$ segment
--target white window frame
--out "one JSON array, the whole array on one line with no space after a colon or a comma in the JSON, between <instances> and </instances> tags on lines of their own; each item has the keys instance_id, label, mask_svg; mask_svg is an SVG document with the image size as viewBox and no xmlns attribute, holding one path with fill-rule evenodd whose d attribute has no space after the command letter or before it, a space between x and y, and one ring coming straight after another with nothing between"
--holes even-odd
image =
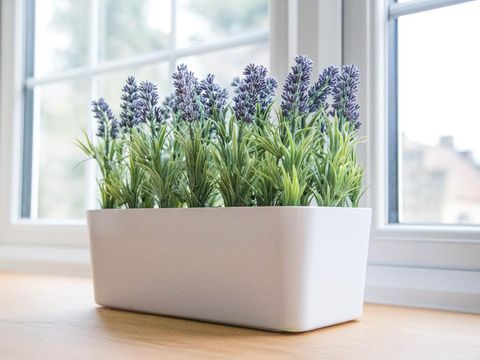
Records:
<instances>
[{"instance_id":1,"label":"white window frame","mask_svg":"<svg viewBox=\"0 0 480 360\"><path fill-rule=\"evenodd\" d=\"M382 251L376 251L375 246L371 254L371 261L387 262L402 265L480 270L480 248L473 252L480 244L480 226L389 224L388 219L388 130L388 83L388 24L386 20L402 15L415 13L466 2L466 0L416 0L411 2L392 4L388 13L388 1L373 1L368 9L371 29L362 44L371 51L363 61L369 61L365 71L368 77L364 83L366 96L363 107L366 111L364 118L368 119L366 129L370 140L368 144L368 182L370 190L367 196L367 201L374 210L372 240L382 242ZM346 51L345 58L357 56L354 46L360 47L360 43L349 45L346 37L346 46L352 53ZM398 248L400 242L403 249ZM359 49L358 52L368 53Z\"/></svg>"},{"instance_id":2,"label":"white window frame","mask_svg":"<svg viewBox=\"0 0 480 360\"><path fill-rule=\"evenodd\" d=\"M480 227L389 224L388 219L388 52L389 17L434 9L459 3L466 0L417 0L392 5L389 13L389 0L344 0L343 25L343 63L357 63L363 75L360 87L361 116L364 125L363 130L368 139L361 154L366 164L368 189L365 199L365 204L373 209L373 219L369 255L366 297L367 301L433 307L456 310L480 312Z\"/></svg>"},{"instance_id":3,"label":"white window frame","mask_svg":"<svg viewBox=\"0 0 480 360\"><path fill-rule=\"evenodd\" d=\"M1 144L0 173L5 175L1 176L0 183L2 189L10 189L0 199L0 241L15 244L26 244L87 246L87 234L85 220L45 220L36 218L36 200L35 191L38 174L38 162L32 157L32 198L30 202L30 218L21 218L21 174L23 146L22 139L24 119L22 102L24 85L30 89L37 85L53 84L60 81L87 78L92 82L91 95L95 99L98 94L98 76L114 71L163 62L168 62L170 74L174 71L178 59L192 55L197 55L215 51L232 49L244 45L252 45L264 42L269 38L269 31L258 31L244 34L224 40L176 49L175 38L176 0L171 0L171 12L172 30L168 49L124 59L116 60L100 64L98 60L98 0L89 0L90 8L90 33L89 66L63 71L44 76L24 79L25 28L26 1L4 0L1 4L1 43L2 49L1 126ZM96 201L93 190L95 186L94 177L95 165L91 162L87 165L90 179L87 204L91 209ZM33 146L34 150L38 131L33 130ZM91 130L95 125L93 119L90 124Z\"/></svg>"}]
</instances>

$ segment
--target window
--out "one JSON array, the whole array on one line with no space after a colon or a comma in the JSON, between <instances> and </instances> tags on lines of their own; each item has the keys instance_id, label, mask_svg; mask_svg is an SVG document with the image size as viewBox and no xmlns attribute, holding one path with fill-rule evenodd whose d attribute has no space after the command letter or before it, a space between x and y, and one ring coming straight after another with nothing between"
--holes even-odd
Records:
<instances>
[{"instance_id":1,"label":"window","mask_svg":"<svg viewBox=\"0 0 480 360\"><path fill-rule=\"evenodd\" d=\"M103 95L117 111L121 84L130 73L140 80L148 78L158 84L162 95L169 94L169 77L178 62L186 62L200 77L212 70L227 87L233 74L238 74L247 62L255 61L270 66L273 75L285 74L294 55L300 53L310 56L321 66L355 62L362 72L359 95L365 135L369 135L359 154L366 164L368 190L365 205L374 209L367 281L367 300L418 305L418 299L437 299L447 308L472 309L468 305L477 300L480 251L480 230L477 216L477 166L480 156L479 142L474 142L479 125L474 105L478 97L479 31L480 0L291 1L287 0L135 0L1 0L0 117L0 260L7 258L32 259L31 270L46 265L63 273L67 264L75 271L87 263L86 245L87 235L83 219L84 208L96 206L93 161L76 167L85 157L72 142L82 128L94 129L95 124L90 114L90 101Z\"/></svg>"},{"instance_id":2,"label":"window","mask_svg":"<svg viewBox=\"0 0 480 360\"><path fill-rule=\"evenodd\" d=\"M253 0L239 2L222 0L176 0L166 1L144 0L41 0L26 0L26 16L24 98L23 152L20 213L23 218L44 220L75 219L84 218L84 209L96 206L93 162L82 164L84 156L73 142L83 128L93 129L95 125L90 114L90 101L101 96L106 98L116 112L119 107L120 89L127 76L134 75L140 80L150 80L158 85L160 96L171 93L170 76L177 64L184 62L200 77L214 71L220 83L228 88L234 75L240 74L246 63L253 62L268 65L269 57L268 36L269 29L268 0Z\"/></svg>"},{"instance_id":3,"label":"window","mask_svg":"<svg viewBox=\"0 0 480 360\"><path fill-rule=\"evenodd\" d=\"M439 12L446 12L452 19L457 10L465 6L478 7L478 1L440 0L383 1L361 2L354 0L343 0L343 7L343 30L343 62L359 64L362 75L359 94L361 105L361 117L366 119L364 130L368 138L360 155L366 162L368 187L365 206L372 207L372 229L369 252L369 264L376 269L378 277L372 276L372 281L378 281L380 287L396 287L408 289L409 293L400 295L412 299L411 304L415 303L416 289L422 287L421 281L429 282L436 271L422 273L422 269L453 269L458 272L451 278L461 278L464 271L479 271L480 228L469 223L416 220L407 220L403 215L403 194L406 184L401 181L403 173L403 156L400 138L406 122L405 99L397 95L403 86L407 86L402 68L402 50L404 57L429 56L429 52L422 52L423 49L434 45L432 40L412 51L405 47L415 43L415 38L408 43L402 41L408 18L427 17L425 25L418 29L418 38L427 29L428 18ZM423 69L422 74L413 86L432 91L441 86L439 79L451 81L447 73L452 71L449 65L433 78L428 76L430 69ZM440 132L435 136L431 147L438 143L436 137L464 133L463 127L451 127L451 133L441 132L439 126L431 126L431 132ZM455 281L447 283L442 282L442 273L438 271L438 295L443 291L455 293ZM465 53L450 57L451 61L459 63L468 59L476 41L464 49ZM454 28L449 21L443 25L462 39L468 39L470 35L462 31L461 37L458 31L461 27ZM436 102L434 106L453 107L452 102ZM414 135L423 135L419 140L429 141L424 132L414 130ZM455 49L456 43L445 42L445 47ZM474 115L475 109L466 103L462 103ZM412 120L416 122L427 121L428 111L424 118ZM457 217L464 220L467 214L460 212ZM393 293L389 301L399 303ZM475 121L469 121L472 130L476 126ZM455 94L451 91L452 98L460 92L456 89ZM420 65L423 59L413 59ZM437 37L433 30L430 39ZM478 27L470 29L478 34ZM432 104L426 104L425 108L431 108ZM406 179L416 180L414 176ZM455 76L456 81L462 80Z\"/></svg>"},{"instance_id":4,"label":"window","mask_svg":"<svg viewBox=\"0 0 480 360\"><path fill-rule=\"evenodd\" d=\"M399 0L390 3L389 30L389 217L389 223L443 225L447 224L480 225L480 144L478 140L480 125L477 105L480 94L480 73L477 68L480 63L480 48L477 43L480 36L480 1Z\"/></svg>"}]
</instances>

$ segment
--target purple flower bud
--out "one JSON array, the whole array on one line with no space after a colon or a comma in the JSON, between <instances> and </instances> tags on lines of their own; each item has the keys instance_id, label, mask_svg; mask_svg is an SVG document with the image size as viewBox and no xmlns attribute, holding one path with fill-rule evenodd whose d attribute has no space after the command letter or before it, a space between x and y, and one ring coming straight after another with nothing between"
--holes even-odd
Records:
<instances>
[{"instance_id":1,"label":"purple flower bud","mask_svg":"<svg viewBox=\"0 0 480 360\"><path fill-rule=\"evenodd\" d=\"M326 102L327 96L333 94L333 87L335 86L339 73L339 69L335 66L331 65L323 70L323 71L319 76L317 81L310 89L308 93L309 101L309 113L317 112L321 108L327 110L328 105Z\"/></svg>"},{"instance_id":2,"label":"purple flower bud","mask_svg":"<svg viewBox=\"0 0 480 360\"><path fill-rule=\"evenodd\" d=\"M214 75L208 74L206 78L200 82L199 86L201 102L202 102L204 110L204 114L207 116L211 116L213 112L213 109L215 109L222 112L225 107L228 96L227 90L223 88L214 82Z\"/></svg>"},{"instance_id":3,"label":"purple flower bud","mask_svg":"<svg viewBox=\"0 0 480 360\"><path fill-rule=\"evenodd\" d=\"M361 124L359 120L359 106L357 102L357 96L360 73L356 65L352 64L350 65L344 65L342 68L341 73L333 89L333 103L332 105L333 109L332 114L336 113L339 118L352 123L355 129L359 128Z\"/></svg>"},{"instance_id":4,"label":"purple flower bud","mask_svg":"<svg viewBox=\"0 0 480 360\"><path fill-rule=\"evenodd\" d=\"M267 77L267 69L260 65L248 64L243 73L244 77L243 79L235 78L231 85L235 87L234 91L235 95L233 99L234 103L234 110L237 120L243 121L249 123L254 121L258 104L261 111L265 111L269 105L273 102L273 99L277 85L277 81L271 77Z\"/></svg>"},{"instance_id":5,"label":"purple flower bud","mask_svg":"<svg viewBox=\"0 0 480 360\"><path fill-rule=\"evenodd\" d=\"M135 113L136 117L141 123L159 124L166 120L165 119L162 113L161 109L158 105L158 96L157 87L152 83L148 81L140 83L139 90L139 99L135 103Z\"/></svg>"},{"instance_id":6,"label":"purple flower bud","mask_svg":"<svg viewBox=\"0 0 480 360\"><path fill-rule=\"evenodd\" d=\"M278 86L278 83L276 79L272 77L268 77L266 78L265 79L265 90L261 92L260 93L258 98L259 98L260 105L262 110L265 111L268 106L274 101L275 92Z\"/></svg>"},{"instance_id":7,"label":"purple flower bud","mask_svg":"<svg viewBox=\"0 0 480 360\"><path fill-rule=\"evenodd\" d=\"M126 129L130 129L138 125L140 120L137 117L136 104L139 99L139 90L135 78L131 76L127 78L126 83L122 89L123 93L121 97L122 102L120 105L121 110L120 117L120 124L121 128Z\"/></svg>"},{"instance_id":8,"label":"purple flower bud","mask_svg":"<svg viewBox=\"0 0 480 360\"><path fill-rule=\"evenodd\" d=\"M97 136L103 138L109 134L113 139L117 138L119 133L119 124L109 106L103 98L99 98L98 101L92 101L92 111L96 120L97 118Z\"/></svg>"},{"instance_id":9,"label":"purple flower bud","mask_svg":"<svg viewBox=\"0 0 480 360\"><path fill-rule=\"evenodd\" d=\"M313 62L305 56L300 55L295 57L295 64L291 67L291 71L287 76L283 89L281 106L282 112L285 117L290 117L303 114L308 111L308 91L310 79L313 67Z\"/></svg>"},{"instance_id":10,"label":"purple flower bud","mask_svg":"<svg viewBox=\"0 0 480 360\"><path fill-rule=\"evenodd\" d=\"M177 71L172 75L174 88L175 88L175 104L179 118L185 121L190 122L201 120L201 104L198 100L200 93L198 86L198 81L192 72L188 70L186 64L182 64L177 67Z\"/></svg>"}]
</instances>

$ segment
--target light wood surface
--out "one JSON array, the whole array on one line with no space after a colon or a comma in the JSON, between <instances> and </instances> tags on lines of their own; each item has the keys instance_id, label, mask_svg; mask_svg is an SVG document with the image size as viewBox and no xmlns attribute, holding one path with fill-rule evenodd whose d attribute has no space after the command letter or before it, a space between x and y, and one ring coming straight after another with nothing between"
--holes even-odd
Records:
<instances>
[{"instance_id":1,"label":"light wood surface","mask_svg":"<svg viewBox=\"0 0 480 360\"><path fill-rule=\"evenodd\" d=\"M475 315L375 305L367 305L362 320L301 334L283 334L156 316L124 312L98 307L94 304L91 280L86 278L70 278L0 273L0 360L41 359L258 359L475 359L480 360L480 315Z\"/></svg>"}]
</instances>

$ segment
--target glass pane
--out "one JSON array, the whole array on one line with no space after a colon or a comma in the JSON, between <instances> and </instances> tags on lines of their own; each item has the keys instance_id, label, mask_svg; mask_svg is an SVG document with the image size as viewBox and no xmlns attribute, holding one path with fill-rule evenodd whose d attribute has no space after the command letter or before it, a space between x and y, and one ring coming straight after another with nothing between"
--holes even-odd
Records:
<instances>
[{"instance_id":1,"label":"glass pane","mask_svg":"<svg viewBox=\"0 0 480 360\"><path fill-rule=\"evenodd\" d=\"M74 143L74 139L80 136L90 117L90 99L89 82L84 80L39 86L35 91L36 102L38 106L35 121L39 121L39 141L37 151L39 158L38 187L38 217L59 219L74 218L83 218L85 206L86 166L76 166L86 158Z\"/></svg>"},{"instance_id":2,"label":"glass pane","mask_svg":"<svg viewBox=\"0 0 480 360\"><path fill-rule=\"evenodd\" d=\"M104 97L116 115L118 115L120 111L120 104L121 90L128 76L134 76L137 80L138 83L147 80L152 82L157 85L160 99L162 99L169 94L171 81L169 75L169 68L168 63L158 63L160 64L146 66L108 73L99 77L99 96Z\"/></svg>"},{"instance_id":3,"label":"glass pane","mask_svg":"<svg viewBox=\"0 0 480 360\"><path fill-rule=\"evenodd\" d=\"M269 62L269 48L267 43L261 43L254 45L244 46L232 49L208 53L179 59L177 63L184 63L188 65L191 70L195 73L198 78L203 78L209 73L213 73L216 77L216 81L226 88L230 87L232 80L235 76L241 76L245 66L252 62L261 65L268 66Z\"/></svg>"},{"instance_id":4,"label":"glass pane","mask_svg":"<svg viewBox=\"0 0 480 360\"><path fill-rule=\"evenodd\" d=\"M204 42L211 42L238 35L244 33L268 30L268 0L246 0L242 1L228 0L177 0L177 47L183 47Z\"/></svg>"},{"instance_id":5,"label":"glass pane","mask_svg":"<svg viewBox=\"0 0 480 360\"><path fill-rule=\"evenodd\" d=\"M480 143L478 139L480 128L477 105L480 97L480 73L477 68L480 63L480 48L477 43L480 36L480 0L402 17L398 21L398 106L400 147L400 221L405 223L480 224Z\"/></svg>"},{"instance_id":6,"label":"glass pane","mask_svg":"<svg viewBox=\"0 0 480 360\"><path fill-rule=\"evenodd\" d=\"M60 70L68 69L81 66L86 66L88 61L89 8L89 1L65 0L43 0L35 2L35 76L42 75Z\"/></svg>"},{"instance_id":7,"label":"glass pane","mask_svg":"<svg viewBox=\"0 0 480 360\"><path fill-rule=\"evenodd\" d=\"M171 24L171 1L159 0L100 0L101 11L100 32L100 56L101 60L110 60L134 56L165 49L168 45L169 36Z\"/></svg>"}]
</instances>

